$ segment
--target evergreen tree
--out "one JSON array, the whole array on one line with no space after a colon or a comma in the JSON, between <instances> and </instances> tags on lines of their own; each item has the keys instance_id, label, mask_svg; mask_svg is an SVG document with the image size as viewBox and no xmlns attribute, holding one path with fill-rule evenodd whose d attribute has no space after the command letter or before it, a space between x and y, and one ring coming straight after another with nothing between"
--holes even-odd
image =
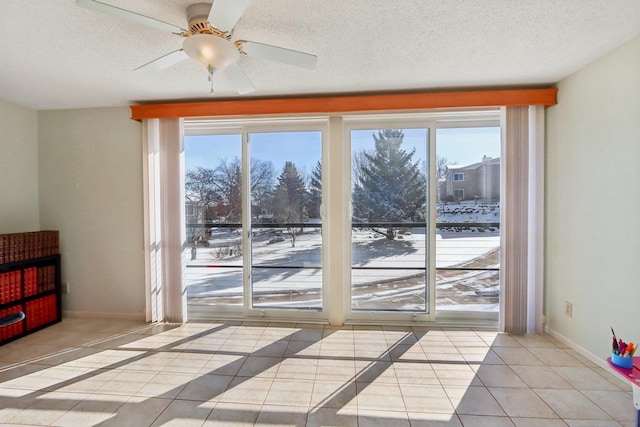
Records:
<instances>
[{"instance_id":1,"label":"evergreen tree","mask_svg":"<svg viewBox=\"0 0 640 427\"><path fill-rule=\"evenodd\" d=\"M304 181L298 172L296 166L291 162L287 161L284 166L278 178L273 203L274 218L277 223L283 224L289 233L291 241L292 247L295 247L296 236L299 229L292 224L304 222L307 216L305 207L306 195L306 190Z\"/></svg>"},{"instance_id":2,"label":"evergreen tree","mask_svg":"<svg viewBox=\"0 0 640 427\"><path fill-rule=\"evenodd\" d=\"M309 217L314 218L320 218L320 208L322 201L322 166L320 161L318 161L311 174L310 181L309 179L307 209Z\"/></svg>"},{"instance_id":3,"label":"evergreen tree","mask_svg":"<svg viewBox=\"0 0 640 427\"><path fill-rule=\"evenodd\" d=\"M354 222L416 222L425 220L426 192L426 176L420 170L418 161L413 161L415 149L408 152L401 148L405 134L400 129L385 129L373 134L375 149L374 153L364 153L366 160L363 165L359 182L355 183L353 192ZM371 227L375 231L385 235L388 239L393 240L397 232L397 227L389 225L384 232L375 227Z\"/></svg>"}]
</instances>

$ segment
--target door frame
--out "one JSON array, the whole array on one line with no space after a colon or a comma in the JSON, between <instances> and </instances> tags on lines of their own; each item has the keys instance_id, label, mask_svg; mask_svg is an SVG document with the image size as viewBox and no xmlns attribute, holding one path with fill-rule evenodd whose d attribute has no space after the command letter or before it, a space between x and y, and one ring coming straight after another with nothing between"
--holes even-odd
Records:
<instances>
[{"instance_id":1,"label":"door frame","mask_svg":"<svg viewBox=\"0 0 640 427\"><path fill-rule=\"evenodd\" d=\"M209 135L240 134L242 139L242 229L243 263L242 271L243 283L243 304L235 306L188 304L188 316L190 320L210 320L224 318L233 318L314 321L327 322L329 309L327 302L330 298L329 277L323 270L328 263L328 238L325 231L326 217L322 215L326 210L328 199L327 192L323 191L322 195L321 216L323 220L322 228L322 306L321 310L297 309L288 309L265 307L253 308L251 271L252 267L251 250L251 206L250 181L251 145L249 134L254 133L321 131L323 182L323 189L329 166L325 160L328 156L328 117L301 117L299 118L270 118L223 120L185 120L185 137Z\"/></svg>"},{"instance_id":2,"label":"door frame","mask_svg":"<svg viewBox=\"0 0 640 427\"><path fill-rule=\"evenodd\" d=\"M249 132L322 131L322 162L323 184L321 214L322 220L322 239L323 303L320 311L270 308L252 308L250 273L251 269L250 251L243 250L243 275L244 303L242 307L225 307L217 304L213 313L204 308L189 305L189 317L193 320L208 320L230 318L320 322L338 326L345 324L368 323L424 323L458 321L496 320L495 313L453 312L442 313L436 310L435 268L435 244L436 200L435 182L436 130L442 128L501 126L499 109L484 109L433 111L424 113L350 114L327 116L271 117L226 119L201 119L185 120L185 136L198 135L242 133L243 158L243 246L250 248L250 231L251 221L249 185L250 149ZM429 305L429 313L366 311L351 311L351 239L344 236L351 236L351 129L394 128L429 128L427 152L429 168L429 183L428 194L429 206L427 227L425 237L427 241L427 274Z\"/></svg>"}]
</instances>

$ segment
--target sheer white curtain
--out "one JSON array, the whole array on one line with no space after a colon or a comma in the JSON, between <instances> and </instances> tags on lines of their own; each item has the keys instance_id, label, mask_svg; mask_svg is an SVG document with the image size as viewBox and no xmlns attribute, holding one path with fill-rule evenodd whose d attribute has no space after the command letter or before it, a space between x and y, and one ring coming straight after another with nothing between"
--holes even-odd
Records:
<instances>
[{"instance_id":1,"label":"sheer white curtain","mask_svg":"<svg viewBox=\"0 0 640 427\"><path fill-rule=\"evenodd\" d=\"M183 123L182 119L149 119L143 121L143 158L145 217L145 245L147 304L147 321L180 323L187 320L186 311L186 291L183 278L185 245L184 216L184 160Z\"/></svg>"},{"instance_id":2,"label":"sheer white curtain","mask_svg":"<svg viewBox=\"0 0 640 427\"><path fill-rule=\"evenodd\" d=\"M543 214L544 192L544 107L536 106L503 107L501 112L502 132L502 151L506 162L501 176L503 200L503 224L501 260L502 269L501 328L505 331L511 333L542 332L543 262L543 231L544 223Z\"/></svg>"}]
</instances>

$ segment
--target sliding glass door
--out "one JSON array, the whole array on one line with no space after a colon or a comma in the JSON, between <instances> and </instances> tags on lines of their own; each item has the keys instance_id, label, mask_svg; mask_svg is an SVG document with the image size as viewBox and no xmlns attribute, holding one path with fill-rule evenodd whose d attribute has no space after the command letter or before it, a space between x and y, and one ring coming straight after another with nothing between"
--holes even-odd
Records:
<instances>
[{"instance_id":1,"label":"sliding glass door","mask_svg":"<svg viewBox=\"0 0 640 427\"><path fill-rule=\"evenodd\" d=\"M437 130L436 164L438 181L437 192L436 243L436 280L437 292L436 309L442 314L462 313L480 315L492 314L497 317L500 294L500 184L501 150L499 126L481 127L450 127Z\"/></svg>"},{"instance_id":2,"label":"sliding glass door","mask_svg":"<svg viewBox=\"0 0 640 427\"><path fill-rule=\"evenodd\" d=\"M281 130L277 126L240 126L234 131L223 129L199 130L185 137L185 174L184 178L187 249L186 272L185 276L189 319L204 319L224 315L240 316L317 317L322 315L324 295L323 263L322 172L323 132L321 126L311 126L309 131L298 125L295 130Z\"/></svg>"},{"instance_id":3,"label":"sliding glass door","mask_svg":"<svg viewBox=\"0 0 640 427\"><path fill-rule=\"evenodd\" d=\"M185 137L186 283L189 319L212 318L221 315L343 321L430 321L455 317L497 319L500 295L500 129L496 112L468 113L461 115L446 113L410 118L354 118L335 121L319 118L307 122L281 123L277 121L225 123L219 128L201 129Z\"/></svg>"},{"instance_id":4,"label":"sliding glass door","mask_svg":"<svg viewBox=\"0 0 640 427\"><path fill-rule=\"evenodd\" d=\"M321 310L323 305L322 242L322 220L320 212L322 201L322 131L293 131L289 132L257 132L249 134L251 157L251 301L252 308L263 309L267 308Z\"/></svg>"},{"instance_id":5,"label":"sliding glass door","mask_svg":"<svg viewBox=\"0 0 640 427\"><path fill-rule=\"evenodd\" d=\"M500 292L500 128L497 119L488 115L479 120L434 119L423 127L384 120L383 127L357 123L348 128L351 162L351 276L349 301L350 317L355 320L430 320L460 318L498 320Z\"/></svg>"},{"instance_id":6,"label":"sliding glass door","mask_svg":"<svg viewBox=\"0 0 640 427\"><path fill-rule=\"evenodd\" d=\"M350 130L351 154L351 198L352 208L351 227L351 312L380 312L429 313L429 301L430 297L428 268L429 226L429 128L370 128Z\"/></svg>"},{"instance_id":7,"label":"sliding glass door","mask_svg":"<svg viewBox=\"0 0 640 427\"><path fill-rule=\"evenodd\" d=\"M243 260L243 233L242 216L243 210L241 193L243 169L242 162L242 135L238 133L213 135L189 136L185 138L185 206L187 247L188 251L185 276L188 302L190 306L214 307L218 310L228 311L242 309L244 302Z\"/></svg>"}]
</instances>

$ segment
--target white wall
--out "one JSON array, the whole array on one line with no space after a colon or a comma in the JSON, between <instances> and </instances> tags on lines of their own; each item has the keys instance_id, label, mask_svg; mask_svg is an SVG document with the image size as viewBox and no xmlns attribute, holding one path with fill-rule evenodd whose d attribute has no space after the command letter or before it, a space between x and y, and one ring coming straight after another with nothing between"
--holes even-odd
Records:
<instances>
[{"instance_id":1,"label":"white wall","mask_svg":"<svg viewBox=\"0 0 640 427\"><path fill-rule=\"evenodd\" d=\"M145 306L143 236L143 199L142 178L141 125L129 119L131 111L127 108L102 108L97 109L42 111L38 113L40 213L40 223L43 228L60 230L62 262L62 281L70 283L70 293L63 296L63 311L68 312L100 314L104 313L141 317Z\"/></svg>"},{"instance_id":2,"label":"white wall","mask_svg":"<svg viewBox=\"0 0 640 427\"><path fill-rule=\"evenodd\" d=\"M636 38L558 83L558 105L547 109L546 181L545 308L548 327L604 359L610 351L610 326L614 327L619 338L637 343L640 338L640 38ZM573 302L573 317L565 316L565 301Z\"/></svg>"},{"instance_id":3,"label":"white wall","mask_svg":"<svg viewBox=\"0 0 640 427\"><path fill-rule=\"evenodd\" d=\"M0 233L35 231L39 229L38 185L38 167L37 112L5 101L0 100Z\"/></svg>"}]
</instances>

